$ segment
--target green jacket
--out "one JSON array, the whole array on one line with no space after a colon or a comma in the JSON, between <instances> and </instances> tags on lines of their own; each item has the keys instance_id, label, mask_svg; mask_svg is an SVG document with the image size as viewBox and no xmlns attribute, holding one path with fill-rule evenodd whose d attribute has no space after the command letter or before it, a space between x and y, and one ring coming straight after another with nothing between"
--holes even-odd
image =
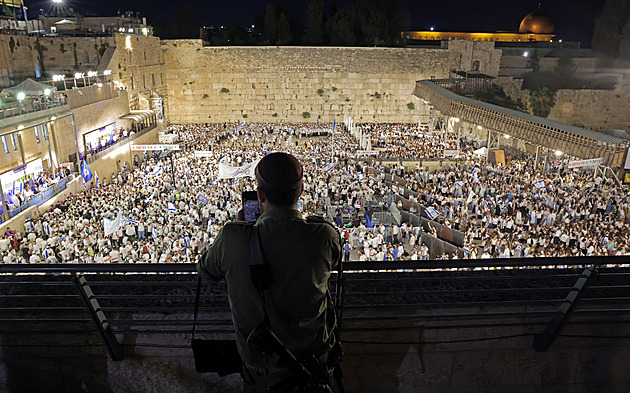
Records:
<instances>
[{"instance_id":1,"label":"green jacket","mask_svg":"<svg viewBox=\"0 0 630 393\"><path fill-rule=\"evenodd\" d=\"M258 229L263 254L272 271L272 283L265 293L265 302L272 330L295 355L306 352L320 355L326 352L332 344L330 338L336 323L334 308L328 288L328 282L332 269L336 267L341 254L338 232L329 224L306 222L298 211L290 208L275 208L262 214L255 224ZM262 298L253 286L250 276L250 263L249 240L253 225L242 222L229 222L221 229L214 242L202 256L197 265L198 272L207 278L217 281L226 278L229 301L236 334L237 345L244 361L253 367L272 368L279 366L274 361L249 348L246 341L250 333L264 318Z\"/></svg>"}]
</instances>

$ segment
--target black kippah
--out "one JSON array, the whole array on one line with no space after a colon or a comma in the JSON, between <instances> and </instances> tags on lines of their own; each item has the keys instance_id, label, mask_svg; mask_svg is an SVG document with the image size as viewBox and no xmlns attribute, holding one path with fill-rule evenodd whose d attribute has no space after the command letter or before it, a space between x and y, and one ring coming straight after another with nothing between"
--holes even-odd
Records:
<instances>
[{"instance_id":1,"label":"black kippah","mask_svg":"<svg viewBox=\"0 0 630 393\"><path fill-rule=\"evenodd\" d=\"M267 155L260 160L256 168L256 174L259 181L263 187L267 187L279 191L290 191L298 188L303 176L303 169L301 164L293 155L279 152L275 152Z\"/></svg>"}]
</instances>

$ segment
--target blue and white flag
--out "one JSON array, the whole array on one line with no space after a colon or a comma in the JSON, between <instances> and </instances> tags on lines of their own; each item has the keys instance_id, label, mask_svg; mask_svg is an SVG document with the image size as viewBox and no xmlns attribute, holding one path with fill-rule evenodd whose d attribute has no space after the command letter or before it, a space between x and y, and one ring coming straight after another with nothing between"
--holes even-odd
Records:
<instances>
[{"instance_id":1,"label":"blue and white flag","mask_svg":"<svg viewBox=\"0 0 630 393\"><path fill-rule=\"evenodd\" d=\"M425 211L430 220L433 220L438 217L440 213L433 207L429 207L425 209Z\"/></svg>"},{"instance_id":2,"label":"blue and white flag","mask_svg":"<svg viewBox=\"0 0 630 393\"><path fill-rule=\"evenodd\" d=\"M156 243L157 241L157 234L155 229L155 227L151 233L152 237Z\"/></svg>"},{"instance_id":3,"label":"blue and white flag","mask_svg":"<svg viewBox=\"0 0 630 393\"><path fill-rule=\"evenodd\" d=\"M328 172L334 168L337 164L337 161L333 161L335 162L326 163L328 164L324 165L322 169L327 172Z\"/></svg>"},{"instance_id":4,"label":"blue and white flag","mask_svg":"<svg viewBox=\"0 0 630 393\"><path fill-rule=\"evenodd\" d=\"M167 204L168 208L168 212L176 212L177 210L176 206L171 202L169 201Z\"/></svg>"},{"instance_id":5,"label":"blue and white flag","mask_svg":"<svg viewBox=\"0 0 630 393\"><path fill-rule=\"evenodd\" d=\"M99 178L97 173L95 170L94 175L96 188L100 187L99 186Z\"/></svg>"},{"instance_id":6,"label":"blue and white flag","mask_svg":"<svg viewBox=\"0 0 630 393\"><path fill-rule=\"evenodd\" d=\"M542 179L538 180L533 182L533 186L541 190L545 189L545 187L544 180Z\"/></svg>"},{"instance_id":7,"label":"blue and white flag","mask_svg":"<svg viewBox=\"0 0 630 393\"><path fill-rule=\"evenodd\" d=\"M465 184L465 182L460 180L458 181L456 181L455 184L456 185L459 187L463 187Z\"/></svg>"},{"instance_id":8,"label":"blue and white flag","mask_svg":"<svg viewBox=\"0 0 630 393\"><path fill-rule=\"evenodd\" d=\"M93 175L87 164L88 163L84 160L83 160L81 172L81 176L83 177L84 181L84 186L85 188L85 183L89 182L93 177Z\"/></svg>"},{"instance_id":9,"label":"blue and white flag","mask_svg":"<svg viewBox=\"0 0 630 393\"><path fill-rule=\"evenodd\" d=\"M115 220L110 220L106 218L103 219L104 231L105 237L109 236L110 235L116 231L122 226L122 222L123 218L122 216L122 212L119 211Z\"/></svg>"},{"instance_id":10,"label":"blue and white flag","mask_svg":"<svg viewBox=\"0 0 630 393\"><path fill-rule=\"evenodd\" d=\"M245 177L253 177L255 174L255 169L257 165L259 160L258 160L251 163L243 165L244 166L233 167L220 162L218 166L219 172L218 179L223 179Z\"/></svg>"},{"instance_id":11,"label":"blue and white flag","mask_svg":"<svg viewBox=\"0 0 630 393\"><path fill-rule=\"evenodd\" d=\"M157 167L150 173L148 174L152 176L158 175L162 171L162 167Z\"/></svg>"},{"instance_id":12,"label":"blue and white flag","mask_svg":"<svg viewBox=\"0 0 630 393\"><path fill-rule=\"evenodd\" d=\"M122 225L129 223L135 224L135 225L139 224L139 222L128 217L123 217Z\"/></svg>"},{"instance_id":13,"label":"blue and white flag","mask_svg":"<svg viewBox=\"0 0 630 393\"><path fill-rule=\"evenodd\" d=\"M361 182L365 181L364 174L361 172L358 173L359 181Z\"/></svg>"},{"instance_id":14,"label":"blue and white flag","mask_svg":"<svg viewBox=\"0 0 630 393\"><path fill-rule=\"evenodd\" d=\"M17 193L19 193L23 192L23 183L21 182L17 182L17 185L15 181L13 183L13 195L17 195Z\"/></svg>"},{"instance_id":15,"label":"blue and white flag","mask_svg":"<svg viewBox=\"0 0 630 393\"><path fill-rule=\"evenodd\" d=\"M480 182L480 181L478 177L478 170L474 170L472 175L473 179L473 183L477 183Z\"/></svg>"}]
</instances>

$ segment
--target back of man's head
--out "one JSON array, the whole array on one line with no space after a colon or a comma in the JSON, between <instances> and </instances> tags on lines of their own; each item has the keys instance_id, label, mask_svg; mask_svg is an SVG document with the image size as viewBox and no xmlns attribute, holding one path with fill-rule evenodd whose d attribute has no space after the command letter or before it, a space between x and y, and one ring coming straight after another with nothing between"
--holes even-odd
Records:
<instances>
[{"instance_id":1,"label":"back of man's head","mask_svg":"<svg viewBox=\"0 0 630 393\"><path fill-rule=\"evenodd\" d=\"M293 155L279 152L275 152L267 155L261 159L256 168L256 176L258 185L264 192L270 204L277 206L291 206L296 203L301 193L302 189L303 168L299 161Z\"/></svg>"}]
</instances>

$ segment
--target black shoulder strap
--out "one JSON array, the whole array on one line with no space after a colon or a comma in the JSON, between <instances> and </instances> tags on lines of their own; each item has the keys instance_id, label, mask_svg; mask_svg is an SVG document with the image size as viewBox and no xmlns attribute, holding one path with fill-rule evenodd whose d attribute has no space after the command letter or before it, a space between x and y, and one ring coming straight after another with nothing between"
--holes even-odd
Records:
<instances>
[{"instance_id":1,"label":"black shoulder strap","mask_svg":"<svg viewBox=\"0 0 630 393\"><path fill-rule=\"evenodd\" d=\"M198 274L198 279L196 293L196 297L194 309L194 318L192 332L192 337L193 339L195 334L196 328L196 323L198 314L198 310L200 301L200 293L201 283L202 277L201 279L201 274Z\"/></svg>"},{"instance_id":2,"label":"black shoulder strap","mask_svg":"<svg viewBox=\"0 0 630 393\"><path fill-rule=\"evenodd\" d=\"M252 227L252 232L250 238L250 278L255 289L262 294L270 286L272 278L271 269L265 258L261 247L258 229L254 224Z\"/></svg>"}]
</instances>

